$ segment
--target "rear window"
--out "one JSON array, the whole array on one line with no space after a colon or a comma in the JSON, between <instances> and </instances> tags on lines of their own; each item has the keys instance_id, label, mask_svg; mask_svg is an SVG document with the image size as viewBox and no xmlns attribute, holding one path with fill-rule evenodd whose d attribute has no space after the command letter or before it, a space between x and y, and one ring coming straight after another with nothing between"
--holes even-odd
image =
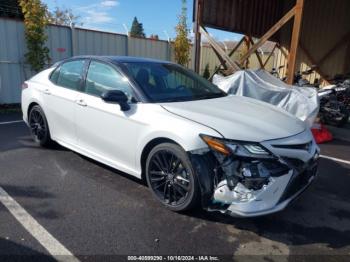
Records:
<instances>
[{"instance_id":1,"label":"rear window","mask_svg":"<svg viewBox=\"0 0 350 262\"><path fill-rule=\"evenodd\" d=\"M64 63L54 71L51 75L50 80L54 83L60 86L70 89L75 90L79 90L81 86L81 83L84 69L85 65L85 60L76 60L72 61L69 61Z\"/></svg>"}]
</instances>

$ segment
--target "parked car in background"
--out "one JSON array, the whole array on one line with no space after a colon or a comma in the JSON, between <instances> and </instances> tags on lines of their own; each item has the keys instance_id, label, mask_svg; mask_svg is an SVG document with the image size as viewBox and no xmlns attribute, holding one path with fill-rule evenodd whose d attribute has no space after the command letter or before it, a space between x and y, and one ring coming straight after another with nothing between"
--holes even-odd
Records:
<instances>
[{"instance_id":1,"label":"parked car in background","mask_svg":"<svg viewBox=\"0 0 350 262\"><path fill-rule=\"evenodd\" d=\"M23 84L22 99L23 120L28 124L35 141L42 146L48 146L54 141L74 151L146 181L157 200L172 211L183 211L199 205L208 210L216 210L233 215L246 217L262 215L282 210L312 182L316 174L319 150L310 131L302 121L276 107L245 97L230 96L208 81L189 70L170 62L139 58L81 56L62 61L36 75Z\"/></svg>"}]
</instances>

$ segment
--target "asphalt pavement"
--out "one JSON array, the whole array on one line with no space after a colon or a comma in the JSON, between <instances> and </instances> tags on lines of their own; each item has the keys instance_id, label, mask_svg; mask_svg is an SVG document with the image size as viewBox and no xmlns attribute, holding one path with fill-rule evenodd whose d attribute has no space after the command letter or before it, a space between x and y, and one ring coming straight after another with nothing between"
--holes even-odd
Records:
<instances>
[{"instance_id":1,"label":"asphalt pavement","mask_svg":"<svg viewBox=\"0 0 350 262\"><path fill-rule=\"evenodd\" d=\"M258 218L236 218L216 213L211 213L199 210L182 213L176 213L166 210L154 199L146 186L141 182L127 175L59 146L49 149L40 148L33 143L26 125L22 122L10 122L22 119L19 114L0 114L0 186L23 210L12 212L0 202L0 258L34 258L53 259L48 248L54 239L79 260L125 260L127 255L203 255L222 256L226 259L236 258L247 261L296 261L300 259L320 261L347 261L350 257L350 165L330 159L321 158L318 177L314 183L301 197L282 212ZM336 140L330 143L321 145L322 155L350 161L350 142ZM26 221L36 221L34 225L25 226ZM38 234L38 227L42 227L42 233ZM69 260L63 254L61 260ZM24 209L28 214L23 216Z\"/></svg>"}]
</instances>

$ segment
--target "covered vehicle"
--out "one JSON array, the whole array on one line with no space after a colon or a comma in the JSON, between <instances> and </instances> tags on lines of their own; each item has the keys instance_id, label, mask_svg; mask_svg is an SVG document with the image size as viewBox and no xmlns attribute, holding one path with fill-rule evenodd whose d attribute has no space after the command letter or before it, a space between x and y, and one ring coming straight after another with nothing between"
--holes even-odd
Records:
<instances>
[{"instance_id":1,"label":"covered vehicle","mask_svg":"<svg viewBox=\"0 0 350 262\"><path fill-rule=\"evenodd\" d=\"M264 70L258 69L260 70L245 70L239 71L232 75L225 77L219 75L215 75L212 82L224 91L230 94L249 97L274 105L297 117L311 127L319 111L319 103L316 89L309 87L290 86L285 83Z\"/></svg>"}]
</instances>

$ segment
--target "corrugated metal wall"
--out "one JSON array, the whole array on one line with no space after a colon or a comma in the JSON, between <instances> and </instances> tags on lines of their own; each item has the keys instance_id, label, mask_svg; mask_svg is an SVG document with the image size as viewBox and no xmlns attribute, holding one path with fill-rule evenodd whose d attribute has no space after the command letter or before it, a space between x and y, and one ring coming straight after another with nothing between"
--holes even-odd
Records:
<instances>
[{"instance_id":1,"label":"corrugated metal wall","mask_svg":"<svg viewBox=\"0 0 350 262\"><path fill-rule=\"evenodd\" d=\"M136 38L129 38L128 45L128 55L131 56L139 56L157 59L170 60L170 53L169 46L168 42L164 41L160 41L148 39Z\"/></svg>"},{"instance_id":2,"label":"corrugated metal wall","mask_svg":"<svg viewBox=\"0 0 350 262\"><path fill-rule=\"evenodd\" d=\"M283 2L280 0L203 0L202 15L201 19L203 25L224 30L240 33L255 37L260 37L277 21L281 18L281 10L283 6Z\"/></svg>"},{"instance_id":3,"label":"corrugated metal wall","mask_svg":"<svg viewBox=\"0 0 350 262\"><path fill-rule=\"evenodd\" d=\"M350 33L350 0L305 0L300 40L300 44L301 48L298 49L297 60L297 69L302 71L314 64L318 65L320 69L327 78L331 78L336 74L348 73L350 70L349 59L350 61L350 52L346 50L350 45L350 38L343 40L342 44L335 49L322 64L317 63L331 50L340 42L344 36ZM292 20L281 30L280 39L281 43L288 51L290 43ZM285 0L285 13L295 2L295 0ZM321 77L315 73L308 78L312 83L315 78ZM282 64L286 64L286 62L280 53Z\"/></svg>"},{"instance_id":4,"label":"corrugated metal wall","mask_svg":"<svg viewBox=\"0 0 350 262\"><path fill-rule=\"evenodd\" d=\"M172 45L166 41L160 41L148 39L132 38L125 35L75 28L73 35L71 28L64 26L58 26L50 25L47 29L48 37L47 46L50 50L51 64L73 55L123 55L147 57L157 59L174 61L174 53ZM23 22L18 20L0 18L0 37L0 56L0 104L7 103L20 103L21 83L33 75L28 65L24 64L24 55L26 51ZM210 73L214 73L215 67L219 65L219 61L211 47L206 46L201 47L201 74L203 74L206 64L209 64ZM258 62L254 54L250 59L250 68L258 68ZM273 59L271 59L267 67L268 71L272 66ZM193 69L193 58L189 63L188 67ZM191 48L191 57L193 57L193 48ZM229 48L226 52L230 52Z\"/></svg>"},{"instance_id":5,"label":"corrugated metal wall","mask_svg":"<svg viewBox=\"0 0 350 262\"><path fill-rule=\"evenodd\" d=\"M24 34L23 23L21 22L4 19L5 20L0 20L0 89L0 103L11 102L18 101L20 92L21 81L25 78L22 64L25 51L24 45L20 44L24 42Z\"/></svg>"},{"instance_id":6,"label":"corrugated metal wall","mask_svg":"<svg viewBox=\"0 0 350 262\"><path fill-rule=\"evenodd\" d=\"M50 25L47 29L48 38L47 45L50 51L51 64L74 55L122 55L139 56L167 60L171 60L171 48L167 42L147 39L141 39L131 38L124 35L77 28L75 28L73 35L71 28L64 26L58 26ZM26 51L23 22L19 20L0 18L0 49L0 104L7 103L20 103L21 84L24 80L30 78L33 74L28 65L24 64L24 55Z\"/></svg>"},{"instance_id":7,"label":"corrugated metal wall","mask_svg":"<svg viewBox=\"0 0 350 262\"><path fill-rule=\"evenodd\" d=\"M109 33L89 30L83 29L75 29L75 46L76 46L74 55L126 55L128 47L128 40L127 36L123 35Z\"/></svg>"}]
</instances>

